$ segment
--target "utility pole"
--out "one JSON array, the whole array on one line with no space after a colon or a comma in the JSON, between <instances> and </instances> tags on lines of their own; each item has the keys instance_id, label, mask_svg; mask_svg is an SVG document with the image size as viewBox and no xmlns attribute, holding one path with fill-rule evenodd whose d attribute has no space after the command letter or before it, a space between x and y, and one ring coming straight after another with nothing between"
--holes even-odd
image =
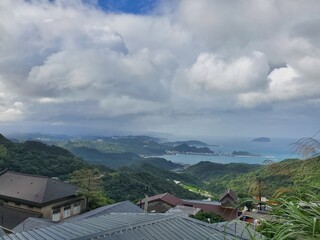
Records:
<instances>
[{"instance_id":1,"label":"utility pole","mask_svg":"<svg viewBox=\"0 0 320 240\"><path fill-rule=\"evenodd\" d=\"M262 197L261 184L261 180L262 179L258 178L258 183L259 197L259 210L262 210L261 201L262 201Z\"/></svg>"}]
</instances>

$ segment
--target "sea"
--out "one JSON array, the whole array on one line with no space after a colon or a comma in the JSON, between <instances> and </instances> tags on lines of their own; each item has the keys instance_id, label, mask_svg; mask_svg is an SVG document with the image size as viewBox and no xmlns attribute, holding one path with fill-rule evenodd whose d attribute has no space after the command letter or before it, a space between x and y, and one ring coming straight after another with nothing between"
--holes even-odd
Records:
<instances>
[{"instance_id":1,"label":"sea","mask_svg":"<svg viewBox=\"0 0 320 240\"><path fill-rule=\"evenodd\" d=\"M221 138L217 139L207 139L205 142L210 145L209 148L216 153L231 153L234 151L246 151L252 154L260 155L258 156L225 156L203 155L175 154L177 155L163 155L162 157L173 162L192 165L197 163L201 161L208 161L218 163L237 163L260 164L264 164L271 161L276 162L281 161L286 159L297 158L302 158L295 152L295 143L300 139L286 138L272 138L270 142L256 142L252 141L252 138Z\"/></svg>"}]
</instances>

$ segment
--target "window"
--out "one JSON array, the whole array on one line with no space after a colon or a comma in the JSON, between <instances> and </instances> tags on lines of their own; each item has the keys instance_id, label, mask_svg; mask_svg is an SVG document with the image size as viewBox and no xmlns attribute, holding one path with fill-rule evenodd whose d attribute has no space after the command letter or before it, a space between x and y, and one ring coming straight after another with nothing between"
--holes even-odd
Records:
<instances>
[{"instance_id":1,"label":"window","mask_svg":"<svg viewBox=\"0 0 320 240\"><path fill-rule=\"evenodd\" d=\"M55 209L53 210L52 219L54 221L59 221L60 219L60 209Z\"/></svg>"},{"instance_id":2,"label":"window","mask_svg":"<svg viewBox=\"0 0 320 240\"><path fill-rule=\"evenodd\" d=\"M71 206L69 205L67 206L65 206L64 209L64 216L62 217L67 218L71 216Z\"/></svg>"},{"instance_id":3,"label":"window","mask_svg":"<svg viewBox=\"0 0 320 240\"><path fill-rule=\"evenodd\" d=\"M76 202L78 203L74 203L73 214L76 215L74 214L79 214L81 209L80 208L80 202Z\"/></svg>"}]
</instances>

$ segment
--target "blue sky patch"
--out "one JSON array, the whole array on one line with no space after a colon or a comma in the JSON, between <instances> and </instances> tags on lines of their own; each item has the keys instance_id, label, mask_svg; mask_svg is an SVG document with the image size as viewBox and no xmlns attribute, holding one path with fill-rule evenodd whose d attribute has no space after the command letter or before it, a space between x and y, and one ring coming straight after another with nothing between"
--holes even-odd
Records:
<instances>
[{"instance_id":1,"label":"blue sky patch","mask_svg":"<svg viewBox=\"0 0 320 240\"><path fill-rule=\"evenodd\" d=\"M155 6L159 0L99 0L99 5L103 10L113 12L118 12L134 14L146 14L151 11L155 8Z\"/></svg>"}]
</instances>

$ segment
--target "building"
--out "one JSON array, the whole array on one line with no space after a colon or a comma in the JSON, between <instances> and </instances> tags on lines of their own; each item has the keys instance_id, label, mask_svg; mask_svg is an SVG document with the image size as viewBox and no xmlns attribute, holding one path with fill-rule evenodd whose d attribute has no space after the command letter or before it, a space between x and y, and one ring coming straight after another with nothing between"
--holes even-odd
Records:
<instances>
[{"instance_id":1,"label":"building","mask_svg":"<svg viewBox=\"0 0 320 240\"><path fill-rule=\"evenodd\" d=\"M148 203L147 208L148 208L147 211L149 212L164 213L168 211L170 209L178 205L181 205L182 201L182 200L169 193L164 193L162 194L161 194L150 197L147 198ZM138 203L142 209L145 205L145 199L143 199Z\"/></svg>"},{"instance_id":2,"label":"building","mask_svg":"<svg viewBox=\"0 0 320 240\"><path fill-rule=\"evenodd\" d=\"M7 171L0 172L0 224L6 229L12 229L25 220L30 217L39 218L43 218L55 221L59 221L81 213L85 210L86 204L85 200L82 196L77 196L77 187L59 180L54 179L47 177L37 176Z\"/></svg>"},{"instance_id":3,"label":"building","mask_svg":"<svg viewBox=\"0 0 320 240\"><path fill-rule=\"evenodd\" d=\"M177 206L184 206L197 209L200 209L205 212L211 212L216 214L220 216L225 220L232 220L237 218L238 214L237 204L238 198L236 193L230 189L229 189L219 197L219 201L195 200L180 199L176 197L169 193L160 194L148 198L148 207L147 212L153 212L160 213L167 212L168 210ZM145 202L145 198L138 203L143 209Z\"/></svg>"},{"instance_id":4,"label":"building","mask_svg":"<svg viewBox=\"0 0 320 240\"><path fill-rule=\"evenodd\" d=\"M97 217L108 214L119 213L143 213L143 210L134 204L129 201L125 201L117 203L100 207L96 209L83 213L79 215L76 215L64 220L63 222L74 222L86 219ZM38 218L28 218L13 229L13 232L16 233L44 227L55 225L59 223L60 222L55 222L51 220L44 219Z\"/></svg>"},{"instance_id":5,"label":"building","mask_svg":"<svg viewBox=\"0 0 320 240\"><path fill-rule=\"evenodd\" d=\"M137 213L138 214L128 213L119 213L117 214L108 214L96 217L81 220L73 222L67 222L59 223L54 225L30 230L8 235L0 236L0 240L7 240L18 239L23 240L38 239L65 240L78 239L87 240L91 239L114 240L129 240L142 239L147 240L152 239L181 240L198 240L213 239L217 240L234 239L263 239L263 236L256 232L251 227L247 227L246 223L242 222L238 224L232 223L229 228L228 221L225 225L215 224L210 224L194 219L180 215Z\"/></svg>"}]
</instances>

